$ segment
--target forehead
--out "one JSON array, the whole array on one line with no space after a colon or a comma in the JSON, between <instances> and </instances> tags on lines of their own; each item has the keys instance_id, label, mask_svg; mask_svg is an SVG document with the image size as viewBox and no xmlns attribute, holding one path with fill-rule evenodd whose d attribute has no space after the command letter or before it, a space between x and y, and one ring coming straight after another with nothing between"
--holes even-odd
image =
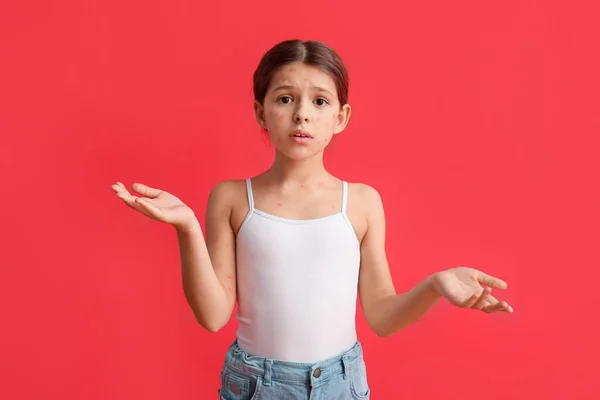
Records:
<instances>
[{"instance_id":1,"label":"forehead","mask_svg":"<svg viewBox=\"0 0 600 400\"><path fill-rule=\"evenodd\" d=\"M273 88L283 84L302 87L317 86L331 91L335 94L336 86L332 77L320 68L315 66L305 64L300 62L296 62L281 67L274 73L271 79L270 87Z\"/></svg>"}]
</instances>

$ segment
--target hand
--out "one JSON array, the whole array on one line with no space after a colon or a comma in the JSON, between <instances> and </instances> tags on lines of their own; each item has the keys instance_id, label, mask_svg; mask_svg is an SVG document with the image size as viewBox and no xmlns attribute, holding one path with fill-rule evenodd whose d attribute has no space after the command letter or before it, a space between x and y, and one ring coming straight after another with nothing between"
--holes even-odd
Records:
<instances>
[{"instance_id":1,"label":"hand","mask_svg":"<svg viewBox=\"0 0 600 400\"><path fill-rule=\"evenodd\" d=\"M195 221L195 215L192 209L187 206L179 199L173 195L165 191L149 187L139 183L134 183L131 188L143 197L131 195L122 183L119 182L111 186L121 200L130 207L155 220L170 224L177 229L186 227Z\"/></svg>"},{"instance_id":2,"label":"hand","mask_svg":"<svg viewBox=\"0 0 600 400\"><path fill-rule=\"evenodd\" d=\"M506 290L508 284L501 280L474 269L465 267L457 267L437 273L434 279L434 289L452 304L460 307L476 309L489 313L501 311L506 312L513 312L512 307L505 301L498 301L491 293L492 289ZM485 288L480 285L485 285Z\"/></svg>"}]
</instances>

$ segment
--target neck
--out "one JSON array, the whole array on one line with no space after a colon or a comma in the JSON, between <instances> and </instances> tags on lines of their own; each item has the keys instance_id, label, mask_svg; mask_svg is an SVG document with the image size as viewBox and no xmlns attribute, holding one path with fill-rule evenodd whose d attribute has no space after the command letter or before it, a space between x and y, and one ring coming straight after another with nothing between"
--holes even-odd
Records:
<instances>
[{"instance_id":1,"label":"neck","mask_svg":"<svg viewBox=\"0 0 600 400\"><path fill-rule=\"evenodd\" d=\"M268 172L275 181L279 183L290 183L304 185L309 185L314 182L321 182L325 179L331 176L324 167L323 158L323 154L321 153L309 158L301 160L293 160L280 153L277 153L273 164Z\"/></svg>"}]
</instances>

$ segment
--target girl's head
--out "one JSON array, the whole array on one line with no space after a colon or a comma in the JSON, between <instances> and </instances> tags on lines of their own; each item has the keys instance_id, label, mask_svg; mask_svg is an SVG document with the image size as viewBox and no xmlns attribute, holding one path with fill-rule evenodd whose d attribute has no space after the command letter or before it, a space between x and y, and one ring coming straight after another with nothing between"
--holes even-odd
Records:
<instances>
[{"instance_id":1,"label":"girl's head","mask_svg":"<svg viewBox=\"0 0 600 400\"><path fill-rule=\"evenodd\" d=\"M325 43L314 41L288 40L275 45L263 56L254 74L254 89L256 118L261 127L267 131L271 141L277 150L292 159L302 159L322 152L334 135L343 131L349 120L352 108L347 104L348 92L348 75L343 62L336 52Z\"/></svg>"}]
</instances>

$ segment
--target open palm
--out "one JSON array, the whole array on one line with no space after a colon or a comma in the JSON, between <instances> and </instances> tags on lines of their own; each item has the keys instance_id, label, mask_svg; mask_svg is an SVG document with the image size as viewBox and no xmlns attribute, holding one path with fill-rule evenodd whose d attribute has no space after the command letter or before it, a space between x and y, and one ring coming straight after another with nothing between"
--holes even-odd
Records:
<instances>
[{"instance_id":1,"label":"open palm","mask_svg":"<svg viewBox=\"0 0 600 400\"><path fill-rule=\"evenodd\" d=\"M152 219L170 224L177 228L186 225L195 218L193 210L182 202L179 198L165 191L149 187L139 183L134 183L131 188L140 196L132 195L120 181L111 186L118 197L127 205Z\"/></svg>"},{"instance_id":2,"label":"open palm","mask_svg":"<svg viewBox=\"0 0 600 400\"><path fill-rule=\"evenodd\" d=\"M489 313L500 311L509 312L513 311L512 307L505 301L500 301L491 295L491 289L505 290L507 287L507 283L498 278L493 277L475 269L464 267L456 267L440 272L437 277L436 284L436 290L452 304L460 307L477 309Z\"/></svg>"}]
</instances>

